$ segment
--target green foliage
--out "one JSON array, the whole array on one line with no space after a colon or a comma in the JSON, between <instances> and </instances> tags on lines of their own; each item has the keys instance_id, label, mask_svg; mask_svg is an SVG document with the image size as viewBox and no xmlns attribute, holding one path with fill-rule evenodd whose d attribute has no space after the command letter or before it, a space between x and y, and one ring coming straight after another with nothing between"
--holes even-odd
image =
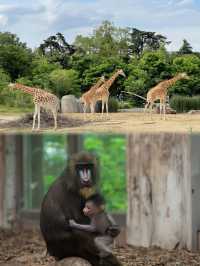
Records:
<instances>
[{"instance_id":1,"label":"green foliage","mask_svg":"<svg viewBox=\"0 0 200 266\"><path fill-rule=\"evenodd\" d=\"M93 135L84 135L83 142L83 149L97 155L99 159L100 163L100 182L99 187L105 197L107 202L106 207L107 205L108 210L120 212L125 212L127 204L126 191L126 177L125 162L126 158L125 154L126 150L126 140L124 136L112 135ZM45 193L50 185L55 179L63 170L66 164L66 146L67 144L65 135L43 135L43 144L44 148L43 153L44 154L43 161L44 176L43 177L44 187Z\"/></svg>"},{"instance_id":2,"label":"green foliage","mask_svg":"<svg viewBox=\"0 0 200 266\"><path fill-rule=\"evenodd\" d=\"M58 61L63 68L69 67L70 61L70 55L71 55L75 52L75 48L73 45L69 45L66 41L64 36L60 33L58 32L57 34L49 37L39 46L39 52L47 57L49 61L54 63Z\"/></svg>"},{"instance_id":3,"label":"green foliage","mask_svg":"<svg viewBox=\"0 0 200 266\"><path fill-rule=\"evenodd\" d=\"M119 103L117 99L112 97L110 97L108 103L108 108L109 112L117 112L119 108ZM102 110L102 106L101 102L98 102L96 108L96 112L99 112L99 114ZM106 109L103 111L106 112Z\"/></svg>"},{"instance_id":4,"label":"green foliage","mask_svg":"<svg viewBox=\"0 0 200 266\"><path fill-rule=\"evenodd\" d=\"M7 107L13 107L28 108L33 107L33 103L32 98L31 96L20 91L11 91L7 86L2 89L0 89L0 103L6 106Z\"/></svg>"},{"instance_id":5,"label":"green foliage","mask_svg":"<svg viewBox=\"0 0 200 266\"><path fill-rule=\"evenodd\" d=\"M18 37L14 34L7 32L1 33L0 31L0 68L3 68L10 76L12 80L25 75L30 74L31 70L32 57L32 53L31 50L26 47L26 44L20 42Z\"/></svg>"},{"instance_id":6,"label":"green foliage","mask_svg":"<svg viewBox=\"0 0 200 266\"><path fill-rule=\"evenodd\" d=\"M27 45L20 42L19 38L14 34L8 33L0 33L0 69L13 81L20 80L21 83L49 90L61 97L66 94L73 94L77 96L86 91L103 75L108 79L118 69L122 68L127 75L126 79L119 77L112 85L109 91L111 96L119 99L123 91L135 93L145 97L149 89L157 84L164 79L168 79L181 72L185 72L190 76L190 80L181 80L169 89L170 96L175 94L189 96L200 95L200 58L199 53L192 53L192 47L185 39L183 45L179 51L171 53L166 50L165 46L169 43L165 36L153 32L143 31L133 28L121 28L108 21L103 21L101 25L95 29L90 36L84 36L78 35L72 45L68 44L61 32L49 37L33 52L25 46ZM13 98L2 84L4 78L3 76L0 82L1 96L1 103L4 102L11 106L20 104L20 96L15 104ZM144 106L144 101L129 94L123 94L126 102L131 106ZM29 100L24 102L29 104Z\"/></svg>"},{"instance_id":7,"label":"green foliage","mask_svg":"<svg viewBox=\"0 0 200 266\"><path fill-rule=\"evenodd\" d=\"M142 31L135 28L131 28L129 33L130 35L129 45L129 49L131 54L136 54L137 56L141 56L144 51L147 50L156 50L165 45L171 43L169 42L168 42L166 37L160 34L155 34L157 33L153 32Z\"/></svg>"},{"instance_id":8,"label":"green foliage","mask_svg":"<svg viewBox=\"0 0 200 266\"><path fill-rule=\"evenodd\" d=\"M172 69L173 73L180 73L185 72L189 75L190 79L188 80L182 80L174 84L174 85L169 91L171 95L177 94L182 95L187 95L189 96L196 95L200 94L200 59L198 56L191 54L193 55L185 55L174 58L172 65Z\"/></svg>"},{"instance_id":9,"label":"green foliage","mask_svg":"<svg viewBox=\"0 0 200 266\"><path fill-rule=\"evenodd\" d=\"M32 70L32 81L33 85L37 86L41 88L49 88L50 86L50 75L52 72L52 71L61 69L61 66L57 63L49 63L48 59L45 57L36 56L33 61Z\"/></svg>"},{"instance_id":10,"label":"green foliage","mask_svg":"<svg viewBox=\"0 0 200 266\"><path fill-rule=\"evenodd\" d=\"M101 172L100 189L106 198L108 210L114 211L118 211L118 212L126 210L127 203L126 192L126 182L125 161L126 139L121 136L97 135L89 135L85 136L84 143L84 148L89 151L97 154L100 160L101 168Z\"/></svg>"},{"instance_id":11,"label":"green foliage","mask_svg":"<svg viewBox=\"0 0 200 266\"><path fill-rule=\"evenodd\" d=\"M96 29L90 37L84 37L80 35L78 35L76 39L74 44L87 54L95 54L101 57L107 58L115 56L119 56L125 59L128 55L128 29L116 28L111 22L107 21L103 21L101 25Z\"/></svg>"},{"instance_id":12,"label":"green foliage","mask_svg":"<svg viewBox=\"0 0 200 266\"><path fill-rule=\"evenodd\" d=\"M187 40L185 39L184 38L183 43L181 47L178 52L178 53L183 55L186 54L192 54L193 53L192 49L193 50L191 46Z\"/></svg>"},{"instance_id":13,"label":"green foliage","mask_svg":"<svg viewBox=\"0 0 200 266\"><path fill-rule=\"evenodd\" d=\"M184 96L174 95L170 101L170 106L178 112L180 113L183 112L187 112L191 110L199 110L200 108L200 96L196 96L192 97Z\"/></svg>"},{"instance_id":14,"label":"green foliage","mask_svg":"<svg viewBox=\"0 0 200 266\"><path fill-rule=\"evenodd\" d=\"M74 70L73 69L67 70L61 69L57 69L53 71L52 71L49 76L51 90L61 98L64 95L68 94L72 94L78 96L80 95L80 86L79 82L78 73Z\"/></svg>"},{"instance_id":15,"label":"green foliage","mask_svg":"<svg viewBox=\"0 0 200 266\"><path fill-rule=\"evenodd\" d=\"M170 61L170 57L164 48L162 48L156 51L145 51L141 58L133 58L130 62L128 66L128 76L124 83L125 83L125 91L135 93L141 96L146 97L148 90L162 80L170 76L170 69L169 65ZM129 96L133 102L133 106L139 106L143 105L144 101L134 96ZM128 98L127 95L126 99Z\"/></svg>"}]
</instances>

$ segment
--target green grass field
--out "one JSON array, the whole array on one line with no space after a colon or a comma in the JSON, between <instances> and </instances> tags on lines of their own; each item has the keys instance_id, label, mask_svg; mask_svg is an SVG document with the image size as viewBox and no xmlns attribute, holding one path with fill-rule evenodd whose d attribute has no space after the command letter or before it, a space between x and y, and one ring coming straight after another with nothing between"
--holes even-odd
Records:
<instances>
[{"instance_id":1,"label":"green grass field","mask_svg":"<svg viewBox=\"0 0 200 266\"><path fill-rule=\"evenodd\" d=\"M4 105L0 105L0 114L15 114L26 113L33 112L33 108L27 107L29 108L25 108L23 107L24 108L14 107L9 107Z\"/></svg>"}]
</instances>

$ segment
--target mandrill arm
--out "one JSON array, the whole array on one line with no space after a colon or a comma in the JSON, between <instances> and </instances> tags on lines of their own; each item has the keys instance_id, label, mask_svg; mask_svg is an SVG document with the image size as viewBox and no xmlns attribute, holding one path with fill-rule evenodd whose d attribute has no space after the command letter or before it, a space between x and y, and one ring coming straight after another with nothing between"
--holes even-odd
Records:
<instances>
[{"instance_id":1,"label":"mandrill arm","mask_svg":"<svg viewBox=\"0 0 200 266\"><path fill-rule=\"evenodd\" d=\"M69 224L71 228L82 230L84 231L93 233L97 231L95 226L93 224L85 225L76 223L72 218L70 221L69 219Z\"/></svg>"}]
</instances>

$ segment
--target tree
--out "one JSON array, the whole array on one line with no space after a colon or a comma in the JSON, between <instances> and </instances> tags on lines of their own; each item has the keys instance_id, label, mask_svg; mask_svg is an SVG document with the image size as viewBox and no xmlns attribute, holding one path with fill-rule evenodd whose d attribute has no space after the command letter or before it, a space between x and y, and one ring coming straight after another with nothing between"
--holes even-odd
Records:
<instances>
[{"instance_id":1,"label":"tree","mask_svg":"<svg viewBox=\"0 0 200 266\"><path fill-rule=\"evenodd\" d=\"M0 32L0 68L3 68L10 76L12 80L15 80L16 78L30 74L31 70L32 57L32 53L31 49L27 48L25 43L20 42L19 38L14 34L12 34L8 32L4 32L4 33Z\"/></svg>"},{"instance_id":2,"label":"tree","mask_svg":"<svg viewBox=\"0 0 200 266\"><path fill-rule=\"evenodd\" d=\"M129 49L129 53L130 55L135 54L138 56L141 56L145 49L146 50L156 50L163 46L167 45L165 44L170 44L166 37L160 34L155 34L157 33L153 32L142 31L135 28L131 28L133 29L130 29L130 37L129 42L130 40Z\"/></svg>"},{"instance_id":3,"label":"tree","mask_svg":"<svg viewBox=\"0 0 200 266\"><path fill-rule=\"evenodd\" d=\"M192 51L193 49L190 44L185 38L183 41L183 43L181 47L178 52L178 53L182 55L187 54L191 54L194 52Z\"/></svg>"},{"instance_id":4,"label":"tree","mask_svg":"<svg viewBox=\"0 0 200 266\"><path fill-rule=\"evenodd\" d=\"M174 59L172 63L172 70L174 75L177 73L185 72L189 75L190 79L188 80L182 80L178 82L170 89L170 93L173 94L187 95L189 96L196 95L200 94L200 59L197 55L191 54L189 55L184 55L176 57Z\"/></svg>"},{"instance_id":5,"label":"tree","mask_svg":"<svg viewBox=\"0 0 200 266\"><path fill-rule=\"evenodd\" d=\"M60 64L56 63L50 63L46 57L43 57L38 56L33 59L32 73L32 81L34 86L37 86L41 88L49 88L50 86L50 82L49 78L50 74L53 70L60 69L62 69L61 68Z\"/></svg>"},{"instance_id":6,"label":"tree","mask_svg":"<svg viewBox=\"0 0 200 266\"><path fill-rule=\"evenodd\" d=\"M97 55L102 58L103 57L107 58L117 56L123 58L127 58L128 54L128 30L126 29L118 28L114 26L111 22L107 21L103 21L101 25L96 29L90 37L84 37L80 35L79 34L75 40L75 46L79 48L81 52L82 51L85 51L85 54L96 55Z\"/></svg>"},{"instance_id":7,"label":"tree","mask_svg":"<svg viewBox=\"0 0 200 266\"><path fill-rule=\"evenodd\" d=\"M161 48L156 51L145 51L141 57L142 58L133 57L128 66L128 76L125 82L125 91L132 92L138 94L141 96L146 97L147 91L152 87L162 80L171 77L171 68L170 70L171 63L170 58L168 53L165 49ZM139 98L135 97L127 96L134 104L138 106L142 105L145 102Z\"/></svg>"},{"instance_id":8,"label":"tree","mask_svg":"<svg viewBox=\"0 0 200 266\"><path fill-rule=\"evenodd\" d=\"M50 89L61 98L62 96L67 94L80 95L80 86L79 81L78 74L75 70L71 69L69 70L57 69L53 71L52 71L49 77L50 81Z\"/></svg>"},{"instance_id":9,"label":"tree","mask_svg":"<svg viewBox=\"0 0 200 266\"><path fill-rule=\"evenodd\" d=\"M66 42L65 38L62 34L58 32L57 34L49 37L39 46L39 52L41 52L43 56L44 55L49 58L51 62L58 62L65 68L69 66L70 56L76 51L75 46L71 45Z\"/></svg>"}]
</instances>

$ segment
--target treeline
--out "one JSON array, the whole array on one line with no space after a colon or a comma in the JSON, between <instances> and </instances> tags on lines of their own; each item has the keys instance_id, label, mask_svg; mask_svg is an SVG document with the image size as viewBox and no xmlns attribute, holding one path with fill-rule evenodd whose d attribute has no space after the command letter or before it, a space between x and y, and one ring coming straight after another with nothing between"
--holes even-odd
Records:
<instances>
[{"instance_id":1,"label":"treeline","mask_svg":"<svg viewBox=\"0 0 200 266\"><path fill-rule=\"evenodd\" d=\"M104 21L90 36L85 37L81 35L77 36L73 44L68 44L61 32L44 40L34 51L27 47L26 43L22 43L16 35L8 32L0 32L0 104L9 105L22 105L26 106L31 104L30 98L23 95L17 92L10 92L7 86L8 82L18 82L28 85L38 87L49 90L61 98L63 95L72 94L78 96L85 91L103 74L106 78L110 77L116 69L122 68L127 75L127 79L118 79L113 85L110 90L112 96L118 98L125 100L127 106L140 106L143 102L139 99L123 93L121 91L133 92L145 97L148 90L150 88L162 80L170 78L179 72L186 72L191 78L190 80L177 82L170 90L170 95L175 95L194 96L200 94L200 53L194 53L190 44L185 39L180 49L176 52L167 52L167 45L170 43L165 36L151 32L142 31L134 28L118 28L108 21Z\"/></svg>"}]
</instances>

